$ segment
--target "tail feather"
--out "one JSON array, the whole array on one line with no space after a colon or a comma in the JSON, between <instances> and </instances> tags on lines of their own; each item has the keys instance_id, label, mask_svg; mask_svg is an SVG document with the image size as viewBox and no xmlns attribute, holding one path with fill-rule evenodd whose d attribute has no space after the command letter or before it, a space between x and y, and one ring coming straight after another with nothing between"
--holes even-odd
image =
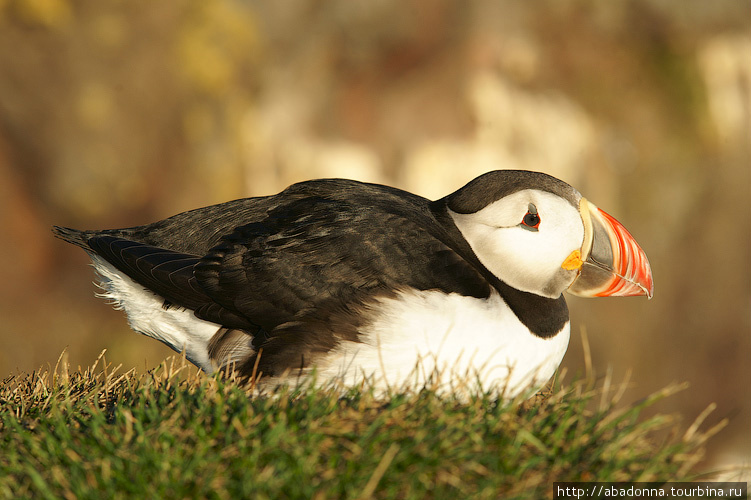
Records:
<instances>
[{"instance_id":1,"label":"tail feather","mask_svg":"<svg viewBox=\"0 0 751 500\"><path fill-rule=\"evenodd\" d=\"M53 226L52 231L55 237L56 237L85 249L85 250L92 251L87 242L90 237L90 231L84 231L58 226Z\"/></svg>"}]
</instances>

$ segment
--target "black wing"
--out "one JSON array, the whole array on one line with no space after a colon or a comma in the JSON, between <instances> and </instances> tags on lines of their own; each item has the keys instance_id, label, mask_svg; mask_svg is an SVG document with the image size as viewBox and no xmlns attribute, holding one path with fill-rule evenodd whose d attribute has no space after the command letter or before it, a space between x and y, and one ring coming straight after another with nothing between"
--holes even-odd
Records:
<instances>
[{"instance_id":1,"label":"black wing","mask_svg":"<svg viewBox=\"0 0 751 500\"><path fill-rule=\"evenodd\" d=\"M257 326L232 311L222 308L211 299L198 284L194 274L194 268L200 258L194 255L180 253L130 240L106 235L90 237L85 241L89 248L137 282L166 300L165 306L173 304L199 311L205 311L200 317L227 327L244 329L251 331L257 330Z\"/></svg>"},{"instance_id":2,"label":"black wing","mask_svg":"<svg viewBox=\"0 0 751 500\"><path fill-rule=\"evenodd\" d=\"M408 287L424 290L435 289L480 297L489 294L489 285L478 272L419 222L397 211L317 197L298 200L270 213L265 220L237 227L195 265L195 276L202 290L218 304L237 312L259 324L268 332L286 322L298 320L323 307L344 306L363 297Z\"/></svg>"},{"instance_id":3,"label":"black wing","mask_svg":"<svg viewBox=\"0 0 751 500\"><path fill-rule=\"evenodd\" d=\"M415 212L414 207L401 207L398 201L389 206L365 204L319 197L310 197L295 201L270 212L265 220L242 226L223 238L194 268L195 276L202 290L223 308L231 310L257 324L267 333L259 366L263 373L278 373L281 368L305 367L319 354L324 354L344 339L358 342L358 330L370 300L377 296L388 296L407 287L423 290L434 289L486 298L490 290L489 284L474 267L467 263L452 249L432 234L430 225L438 225L427 210ZM249 371L256 361L249 359L246 367Z\"/></svg>"}]
</instances>

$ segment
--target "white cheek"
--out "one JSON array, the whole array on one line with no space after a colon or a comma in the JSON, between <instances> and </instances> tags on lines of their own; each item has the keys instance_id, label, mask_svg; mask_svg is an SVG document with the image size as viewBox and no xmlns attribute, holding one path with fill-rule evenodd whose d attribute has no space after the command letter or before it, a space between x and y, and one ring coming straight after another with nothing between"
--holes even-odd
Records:
<instances>
[{"instance_id":1,"label":"white cheek","mask_svg":"<svg viewBox=\"0 0 751 500\"><path fill-rule=\"evenodd\" d=\"M528 230L518 225L527 207L526 203L522 204L521 212L509 216L511 201L518 207L519 203L509 200L492 205L475 214L451 214L456 224L482 264L501 280L517 289L556 298L575 279L575 272L565 272L561 266L570 253L582 246L584 235L583 223L577 209L560 198L538 194L536 198L542 221L537 231Z\"/></svg>"},{"instance_id":2,"label":"white cheek","mask_svg":"<svg viewBox=\"0 0 751 500\"><path fill-rule=\"evenodd\" d=\"M547 288L548 283L558 272L562 263L571 251L581 245L566 246L567 250L561 251L560 242L551 241L542 231L536 232L529 231L519 227L510 228L492 228L474 250L484 265L504 282L520 290L538 293Z\"/></svg>"}]
</instances>

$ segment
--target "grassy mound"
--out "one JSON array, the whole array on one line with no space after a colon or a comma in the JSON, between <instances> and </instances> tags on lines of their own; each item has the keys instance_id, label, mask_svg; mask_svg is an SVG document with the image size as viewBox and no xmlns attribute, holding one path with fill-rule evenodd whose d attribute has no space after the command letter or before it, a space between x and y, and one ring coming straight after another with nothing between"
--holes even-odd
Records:
<instances>
[{"instance_id":1,"label":"grassy mound","mask_svg":"<svg viewBox=\"0 0 751 500\"><path fill-rule=\"evenodd\" d=\"M252 397L235 383L203 376L173 360L148 373L118 373L100 359L91 368L69 372L68 367L4 379L0 388L0 496L8 498L353 498L552 498L553 481L688 481L702 453L702 444L714 430L698 433L699 421L682 433L675 417L663 415L640 419L641 411L678 389L668 388L626 408L619 408L606 380L599 384L583 381L555 387L546 395L521 405L503 404L486 393L462 401L442 396L427 388L419 392L394 394L388 401L379 400L367 389L352 390L344 395L332 390L281 390L270 396Z\"/></svg>"}]
</instances>

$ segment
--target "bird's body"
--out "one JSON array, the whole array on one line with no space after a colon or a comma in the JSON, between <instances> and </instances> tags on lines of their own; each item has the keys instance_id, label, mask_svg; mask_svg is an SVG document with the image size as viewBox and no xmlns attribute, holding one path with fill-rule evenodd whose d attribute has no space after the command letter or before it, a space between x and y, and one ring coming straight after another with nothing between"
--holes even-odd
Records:
<instances>
[{"instance_id":1,"label":"bird's body","mask_svg":"<svg viewBox=\"0 0 751 500\"><path fill-rule=\"evenodd\" d=\"M484 175L448 197L433 201L390 187L337 179L299 183L274 196L244 199L186 212L153 224L118 230L84 231L55 228L56 235L85 249L92 257L106 297L125 311L133 329L164 342L207 372L234 366L241 375L276 384L315 372L318 380L340 380L349 386L366 378L381 388L420 384L437 375L448 384L458 379L479 380L486 387L495 386L511 396L542 384L552 375L565 353L569 336L568 311L562 293L583 271L578 255L592 237L581 208L586 201L569 185L543 174L515 171L497 171Z\"/></svg>"}]
</instances>

